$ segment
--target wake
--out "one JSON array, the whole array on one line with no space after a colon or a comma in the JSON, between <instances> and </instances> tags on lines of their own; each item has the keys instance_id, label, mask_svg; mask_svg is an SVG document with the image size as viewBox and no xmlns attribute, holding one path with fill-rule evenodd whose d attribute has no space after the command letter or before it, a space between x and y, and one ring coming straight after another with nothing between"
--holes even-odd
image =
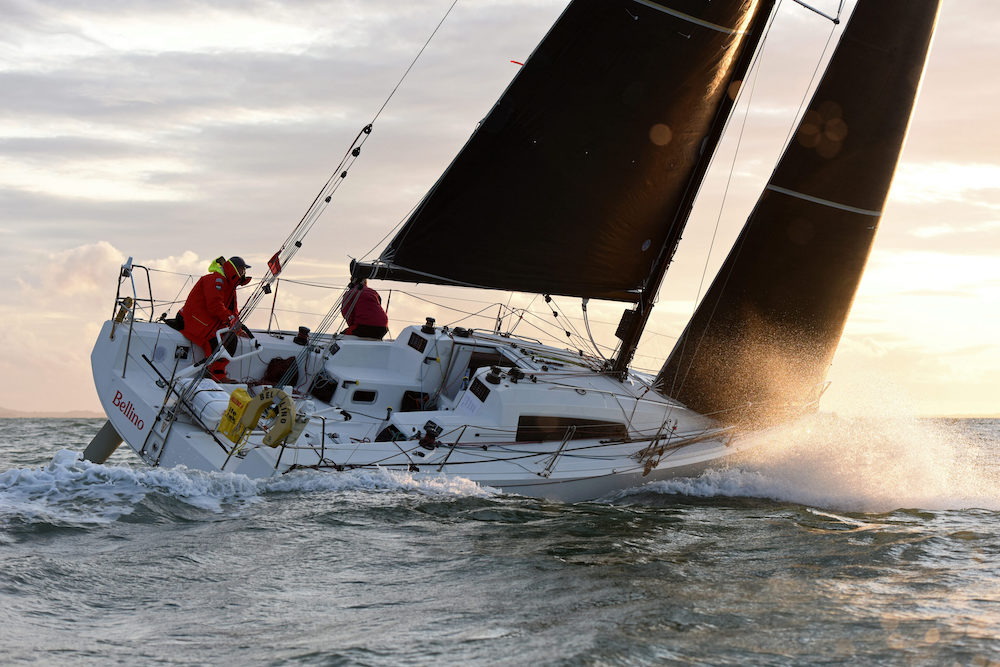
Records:
<instances>
[{"instance_id":1,"label":"wake","mask_svg":"<svg viewBox=\"0 0 1000 667\"><path fill-rule=\"evenodd\" d=\"M818 414L758 436L752 447L726 467L709 471L696 478L658 482L642 487L642 491L705 497L719 496L764 498L812 506L873 513L888 512L897 509L956 510L975 509L1000 510L1000 442L978 437L938 421L903 417L866 417L846 418L828 414Z\"/></svg>"}]
</instances>

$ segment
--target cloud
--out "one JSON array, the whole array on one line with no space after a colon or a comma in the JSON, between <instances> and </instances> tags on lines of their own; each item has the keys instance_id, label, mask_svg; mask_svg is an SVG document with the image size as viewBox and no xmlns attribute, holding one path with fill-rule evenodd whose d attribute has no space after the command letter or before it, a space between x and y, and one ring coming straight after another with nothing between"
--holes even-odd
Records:
<instances>
[{"instance_id":1,"label":"cloud","mask_svg":"<svg viewBox=\"0 0 1000 667\"><path fill-rule=\"evenodd\" d=\"M913 230L912 234L918 238L933 239L955 235L970 235L987 234L1000 236L1000 221L989 221L975 224L965 224L943 225L920 227Z\"/></svg>"},{"instance_id":2,"label":"cloud","mask_svg":"<svg viewBox=\"0 0 1000 667\"><path fill-rule=\"evenodd\" d=\"M918 203L966 201L971 193L977 193L981 191L1000 191L1000 164L961 164L945 162L933 163L904 163L898 167L892 188L892 197L896 200L908 203Z\"/></svg>"},{"instance_id":3,"label":"cloud","mask_svg":"<svg viewBox=\"0 0 1000 667\"><path fill-rule=\"evenodd\" d=\"M44 260L38 262L36 270L18 279L27 298L41 306L55 305L52 301L96 292L99 287L107 286L109 276L114 275L114 267L120 265L123 258L122 253L105 241L95 243L49 254Z\"/></svg>"},{"instance_id":4,"label":"cloud","mask_svg":"<svg viewBox=\"0 0 1000 667\"><path fill-rule=\"evenodd\" d=\"M240 254L259 267L295 224L360 128L373 117L451 1L400 4L394 0L320 0L278 4L269 0L42 2L0 1L4 18L0 28L0 234L0 259L22 282L0 297L7 349L0 366L39 401L54 378L70 378L79 401L91 400L87 359L96 327L109 315L118 265L128 253L154 269L154 289L164 300L183 299L188 274L200 275L215 254ZM987 295L999 240L997 189L1000 93L983 64L996 61L1000 13L994 0L966 0L945 7L899 176L848 336L852 342L864 336L885 347L883 357L951 377L916 358L972 349L997 332L969 314L997 311ZM499 0L487 3L459 3L381 115L359 161L305 245L288 277L338 284L345 279L348 257L381 250L381 239L429 189L517 70L508 60L525 60L567 0ZM677 255L642 350L649 366L658 367L690 312L730 168L737 172L729 195L739 212L725 209L713 257L721 262L726 234L734 236L777 155L803 93L788 82L808 82L831 26L811 12L787 2L768 44L754 102L738 158L719 159L719 180L706 185L684 241L697 252ZM329 307L329 290L282 285L281 325L309 324ZM438 313L441 323L459 315L395 291L392 309L396 323ZM611 342L622 306L591 305L596 338ZM476 311L487 304L464 303L461 307ZM825 9L836 9L837 0L822 0ZM499 294L478 297L495 303Z\"/></svg>"},{"instance_id":5,"label":"cloud","mask_svg":"<svg viewBox=\"0 0 1000 667\"><path fill-rule=\"evenodd\" d=\"M942 415L953 414L995 414L997 410L997 388L1000 384L1000 368L995 355L996 345L988 344L945 351L898 336L864 336L844 335L828 376L831 384L822 401L823 409L850 414L878 414L888 402L896 408L918 414Z\"/></svg>"}]
</instances>

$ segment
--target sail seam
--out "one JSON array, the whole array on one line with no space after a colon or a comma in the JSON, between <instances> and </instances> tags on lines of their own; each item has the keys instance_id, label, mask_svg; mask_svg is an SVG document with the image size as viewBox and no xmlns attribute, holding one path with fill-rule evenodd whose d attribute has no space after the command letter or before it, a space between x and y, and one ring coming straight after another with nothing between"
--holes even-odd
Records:
<instances>
[{"instance_id":1,"label":"sail seam","mask_svg":"<svg viewBox=\"0 0 1000 667\"><path fill-rule=\"evenodd\" d=\"M636 3L681 19L704 27L730 35L742 34L744 31L735 30L721 26L663 6L648 0L632 0Z\"/></svg>"},{"instance_id":2,"label":"sail seam","mask_svg":"<svg viewBox=\"0 0 1000 667\"><path fill-rule=\"evenodd\" d=\"M772 185L768 185L767 189L796 198L830 207L849 212L875 217L880 217L883 213L880 211L868 210L854 207L824 199Z\"/></svg>"}]
</instances>

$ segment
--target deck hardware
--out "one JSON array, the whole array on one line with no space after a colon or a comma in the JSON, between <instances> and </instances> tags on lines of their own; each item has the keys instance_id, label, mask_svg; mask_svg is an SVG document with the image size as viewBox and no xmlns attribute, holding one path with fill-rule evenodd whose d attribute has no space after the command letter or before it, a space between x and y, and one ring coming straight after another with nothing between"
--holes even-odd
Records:
<instances>
[{"instance_id":1,"label":"deck hardware","mask_svg":"<svg viewBox=\"0 0 1000 667\"><path fill-rule=\"evenodd\" d=\"M573 438L577 429L576 425L572 425L567 428L566 433L558 449L552 456L545 468L539 475L545 478L549 478L556 462L562 453L568 441Z\"/></svg>"}]
</instances>

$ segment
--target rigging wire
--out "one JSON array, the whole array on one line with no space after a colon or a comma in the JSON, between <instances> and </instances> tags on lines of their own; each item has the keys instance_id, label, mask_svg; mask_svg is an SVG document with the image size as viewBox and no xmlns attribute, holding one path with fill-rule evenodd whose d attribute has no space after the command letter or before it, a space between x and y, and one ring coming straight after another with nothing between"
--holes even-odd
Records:
<instances>
[{"instance_id":1,"label":"rigging wire","mask_svg":"<svg viewBox=\"0 0 1000 667\"><path fill-rule=\"evenodd\" d=\"M459 0L454 0L427 39L403 74L398 82L377 112L373 118L372 123L377 119L401 85L442 25L456 5Z\"/></svg>"},{"instance_id":2,"label":"rigging wire","mask_svg":"<svg viewBox=\"0 0 1000 667\"><path fill-rule=\"evenodd\" d=\"M264 297L271 292L271 286L302 246L303 241L327 207L360 154L363 146L371 134L374 124L411 71L459 0L454 0L410 63L392 90L367 125L360 130L334 170L299 221L286 238L279 249L267 262L269 270L259 282L241 310L239 319L242 323L254 310ZM323 333L340 314L343 296L336 301L322 321L317 333ZM198 380L207 374L210 363L219 357L224 346L220 346L204 363ZM184 393L183 401L189 398L198 382L192 382ZM299 356L304 357L310 346L306 346Z\"/></svg>"},{"instance_id":3,"label":"rigging wire","mask_svg":"<svg viewBox=\"0 0 1000 667\"><path fill-rule=\"evenodd\" d=\"M268 263L274 280L301 247L303 238L310 232L346 177L348 172L359 156L363 146L371 134L374 125L456 5L458 0L454 0L405 70L402 75L367 125L362 128L299 222L288 236ZM243 310L249 313L268 290L271 280L267 276L261 281L260 294L256 290L249 300L249 309L245 305Z\"/></svg>"},{"instance_id":4,"label":"rigging wire","mask_svg":"<svg viewBox=\"0 0 1000 667\"><path fill-rule=\"evenodd\" d=\"M403 83L459 0L454 0L409 64L398 81L369 122L360 132L330 177L297 227L281 246L283 250L291 244L294 248L301 247L294 244L296 231L303 229L301 236L305 236L315 224L323 210L346 176L347 171L359 155L361 148L371 133L373 126ZM339 171L340 178L336 179ZM290 254L295 255L293 250Z\"/></svg>"},{"instance_id":5,"label":"rigging wire","mask_svg":"<svg viewBox=\"0 0 1000 667\"><path fill-rule=\"evenodd\" d=\"M567 322L569 329L563 328L563 331L568 339L577 341L578 347L583 348L587 347L586 340L579 332L573 323L572 318L566 317L562 311L551 296L545 294L546 303L549 303L553 309L552 313L555 318L563 317L563 320L558 320ZM600 355L599 350L597 355Z\"/></svg>"},{"instance_id":6,"label":"rigging wire","mask_svg":"<svg viewBox=\"0 0 1000 667\"><path fill-rule=\"evenodd\" d=\"M797 4L808 10L813 12L831 21L836 25L840 23L840 15L845 0L841 0L839 9L836 16L831 16L807 3L803 0L792 0Z\"/></svg>"},{"instance_id":7,"label":"rigging wire","mask_svg":"<svg viewBox=\"0 0 1000 667\"><path fill-rule=\"evenodd\" d=\"M808 85L804 89L802 97L799 103L797 112L793 118L782 147L782 153L786 150L791 141L796 128L798 127L800 120L803 115L805 106L810 93L813 89L817 79L820 75L821 67L824 61L832 43L844 4L844 0L841 0L840 7L837 14L837 19L831 28L822 52L816 63Z\"/></svg>"},{"instance_id":8,"label":"rigging wire","mask_svg":"<svg viewBox=\"0 0 1000 667\"><path fill-rule=\"evenodd\" d=\"M754 70L753 78L747 94L747 103L732 160L720 203L713 231L694 302L694 309L699 303L707 274L709 264L721 223L722 216L732 183L737 159L741 148L750 113L753 97L763 60L762 54L760 63Z\"/></svg>"},{"instance_id":9,"label":"rigging wire","mask_svg":"<svg viewBox=\"0 0 1000 667\"><path fill-rule=\"evenodd\" d=\"M839 19L845 0L841 0L836 19L820 14L832 21L831 27L827 40L814 68L809 84L799 104L799 108L794 118L782 148L782 155L787 148L800 118L809 93L813 88L833 39L836 28L840 23ZM709 258L715 241L721 219L722 212L731 182L735 164L736 155L734 154L733 162L723 195L723 199L709 251ZM681 371L680 366L677 367L668 395L674 395L684 387L689 373L693 364L689 364L683 378L679 378ZM757 61L754 78L755 82L763 62L763 52L770 30L770 25L758 48L758 52L755 57ZM740 132L737 147L737 154L742 141L744 132L749 114L749 107L753 94L753 85L749 94L747 109ZM709 259L707 256L695 303L696 308L708 269ZM695 347L694 355L696 356L707 331L707 327L702 333ZM732 251L737 257L742 249L742 245L737 242ZM682 355L688 344L686 336L683 341L681 351ZM717 303L709 315L709 323L714 317ZM771 26L778 12L776 10L771 18ZM725 275L723 285L728 282L729 276ZM803 6L813 9L796 0L792 0ZM781 5L779 1L779 10Z\"/></svg>"},{"instance_id":10,"label":"rigging wire","mask_svg":"<svg viewBox=\"0 0 1000 667\"><path fill-rule=\"evenodd\" d=\"M189 283L193 282L194 278L193 276L189 274L184 282L183 282L175 295L174 299L166 304L164 305L172 306L177 303L181 303L180 298L181 294ZM155 313L155 305L153 309Z\"/></svg>"},{"instance_id":11,"label":"rigging wire","mask_svg":"<svg viewBox=\"0 0 1000 667\"><path fill-rule=\"evenodd\" d=\"M738 154L749 114L749 99L738 139L737 148L733 156L733 161L730 166L730 171L718 213L715 226L699 284L693 307L693 311L697 309L705 279L711 254L717 235L725 202L735 167L735 161ZM739 104L745 95L749 95L751 100L763 57L764 49L773 26L782 4L780 0L769 18L768 24L753 56L750 67L754 72L754 83L750 87L750 93L745 93L747 86L740 86L733 104ZM667 395L674 395L677 389L677 380L678 368ZM688 342L686 336L681 343L682 356ZM710 157L709 170L713 166L718 152ZM732 116L726 122L727 129Z\"/></svg>"},{"instance_id":12,"label":"rigging wire","mask_svg":"<svg viewBox=\"0 0 1000 667\"><path fill-rule=\"evenodd\" d=\"M516 318L515 326L529 318L535 318L539 324L527 323L558 346L565 344L566 328L557 327L547 318L532 310L531 307L540 295L535 295L526 308L515 308L503 303L480 300L449 297L450 300L484 304L479 310L470 310L448 305L428 298L419 293L402 290L396 290L400 294L443 310L451 311L463 315L458 319L449 321L448 326L456 326L469 319L476 317L487 317L486 313L497 306L501 306L503 319ZM576 327L571 324L577 320L560 312L560 316L570 323L570 327L575 331ZM586 342L582 335L577 331L575 343ZM605 358L604 354L598 349L595 356ZM513 332L513 327L504 333L509 334ZM578 348L587 346L577 344ZM599 344L595 343L595 347L600 348ZM604 348L611 349L608 345Z\"/></svg>"},{"instance_id":13,"label":"rigging wire","mask_svg":"<svg viewBox=\"0 0 1000 667\"><path fill-rule=\"evenodd\" d=\"M583 313L583 317L588 337L593 349L601 359L607 362L608 360L601 351L600 348L594 339L590 326L589 316L587 308L589 300L589 298L583 298L581 305Z\"/></svg>"}]
</instances>

